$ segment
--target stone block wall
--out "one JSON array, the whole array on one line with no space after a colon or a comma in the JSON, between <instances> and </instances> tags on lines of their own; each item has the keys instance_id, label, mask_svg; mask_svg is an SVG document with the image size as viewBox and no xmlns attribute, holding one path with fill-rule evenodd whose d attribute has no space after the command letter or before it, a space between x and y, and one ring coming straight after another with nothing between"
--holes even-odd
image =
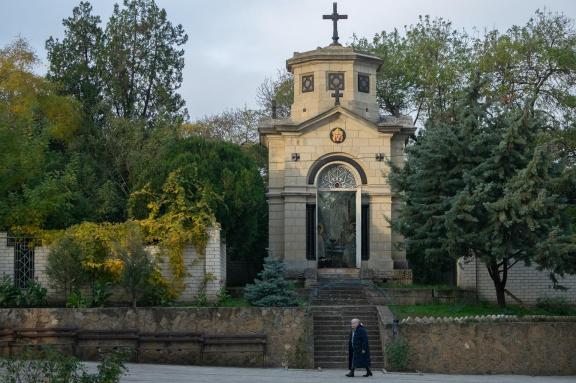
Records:
<instances>
[{"instance_id":1,"label":"stone block wall","mask_svg":"<svg viewBox=\"0 0 576 383\"><path fill-rule=\"evenodd\" d=\"M284 308L280 307L270 308L247 307L225 308L168 308L104 308L82 309L49 308L33 309L0 309L0 323L2 327L17 330L23 328L43 329L52 328L72 328L79 332L130 332L136 334L177 334L190 333L199 334L203 338L214 336L264 336L266 340L264 350L265 354L264 363L258 366L273 367L313 368L313 338L309 332L312 327L312 320L305 310L298 307ZM253 353L253 347L243 344L222 344L215 358L210 360L202 359L203 363L195 359L182 360L180 355L188 350L176 350L170 341L157 343L153 354L147 356L147 362L229 365L237 365L246 358L246 353ZM172 354L163 352L171 347ZM155 355L162 359L154 359Z\"/></svg>"},{"instance_id":2,"label":"stone block wall","mask_svg":"<svg viewBox=\"0 0 576 383\"><path fill-rule=\"evenodd\" d=\"M179 303L189 303L193 301L204 286L205 276L211 275L205 287L205 292L209 300L215 300L222 286L226 286L226 247L225 240L221 236L221 227L217 224L208 230L209 237L204 256L200 255L193 246L187 246L184 250L184 263L186 267L186 276L183 281L185 288L178 299ZM47 258L50 250L49 246L37 246L34 250L34 277L40 284L48 289L48 298L52 301L59 301L63 299L60 293L51 287L46 272ZM7 244L7 234L2 232L0 236L0 278L4 275L14 278L14 247ZM171 278L170 267L167 258L160 258L159 266L165 278ZM127 300L121 291L114 291L112 300L123 301ZM147 248L152 255L158 254L158 249L152 246Z\"/></svg>"},{"instance_id":3,"label":"stone block wall","mask_svg":"<svg viewBox=\"0 0 576 383\"><path fill-rule=\"evenodd\" d=\"M576 375L576 359L573 354L576 347L576 322L567 318L566 320L542 321L491 322L483 323L422 323L400 324L398 328L398 337L404 339L408 346L408 370L428 373L469 374L510 374L533 375ZM382 332L384 347L392 340L392 325L386 324Z\"/></svg>"},{"instance_id":4,"label":"stone block wall","mask_svg":"<svg viewBox=\"0 0 576 383\"><path fill-rule=\"evenodd\" d=\"M565 290L554 289L553 284L549 277L549 273L537 270L535 266L528 266L518 263L511 268L508 273L507 290L516 297L523 303L532 305L537 303L538 298L563 297L571 304L576 304L576 275L568 276L559 279L559 283L569 289ZM496 302L496 296L493 283L484 264L473 260L467 261L461 258L458 263L457 272L457 282L459 287L467 289L476 289L480 300ZM518 303L511 296L507 296L506 300L510 303Z\"/></svg>"}]
</instances>

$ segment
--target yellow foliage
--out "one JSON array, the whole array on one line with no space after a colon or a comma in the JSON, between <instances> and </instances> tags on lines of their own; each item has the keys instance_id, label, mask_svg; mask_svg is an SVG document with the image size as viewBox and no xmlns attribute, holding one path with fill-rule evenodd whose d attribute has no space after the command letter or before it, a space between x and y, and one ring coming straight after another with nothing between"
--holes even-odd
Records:
<instances>
[{"instance_id":1,"label":"yellow foliage","mask_svg":"<svg viewBox=\"0 0 576 383\"><path fill-rule=\"evenodd\" d=\"M208 238L207 230L208 216L204 219L196 218L192 219L193 228L185 227L178 217L170 212L156 219L130 220L120 223L101 223L85 222L61 231L43 231L41 237L44 244L48 245L65 234L70 235L78 241L82 248L85 255L83 266L89 271L106 274L113 279L119 278L124 266L122 261L115 256L115 245L124 243L129 233L135 226L142 232L145 243L158 245L160 251L160 256L166 256L169 262L172 280L165 280L159 272L154 273L155 282L168 286L171 295L177 296L184 288L183 278L187 275L183 255L186 245L193 245L199 254L203 255ZM38 232L27 227L28 231Z\"/></svg>"}]
</instances>

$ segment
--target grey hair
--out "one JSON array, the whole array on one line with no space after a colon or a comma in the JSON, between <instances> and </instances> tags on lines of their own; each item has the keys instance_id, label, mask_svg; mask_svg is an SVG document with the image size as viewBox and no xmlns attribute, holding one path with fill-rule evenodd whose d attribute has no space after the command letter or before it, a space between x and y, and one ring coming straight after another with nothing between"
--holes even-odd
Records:
<instances>
[{"instance_id":1,"label":"grey hair","mask_svg":"<svg viewBox=\"0 0 576 383\"><path fill-rule=\"evenodd\" d=\"M351 320L351 323L358 323L359 325L360 321L358 318L357 318L355 318Z\"/></svg>"}]
</instances>

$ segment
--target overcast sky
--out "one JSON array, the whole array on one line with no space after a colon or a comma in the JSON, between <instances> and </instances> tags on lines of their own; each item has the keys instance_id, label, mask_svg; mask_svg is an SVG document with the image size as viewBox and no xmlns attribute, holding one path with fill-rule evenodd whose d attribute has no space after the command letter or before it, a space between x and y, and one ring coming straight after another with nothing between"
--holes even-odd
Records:
<instances>
[{"instance_id":1,"label":"overcast sky","mask_svg":"<svg viewBox=\"0 0 576 383\"><path fill-rule=\"evenodd\" d=\"M332 0L156 0L160 7L165 8L171 21L175 24L181 23L189 37L186 47L184 79L181 91L192 119L227 109L245 106L254 107L257 87L267 77L273 77L277 70L285 67L285 61L296 51L306 51L331 43L332 27L330 20L322 20L322 14L332 13ZM503 30L515 24L525 24L537 8L544 8L576 17L576 0L339 0L338 11L348 15L349 19L339 22L340 43L351 42L353 33L359 36L370 36L383 30L401 29L405 25L417 23L418 15L427 14L452 21L455 26L470 31L475 27L480 30L496 28ZM63 38L62 19L70 16L72 9L81 0L0 0L0 46L4 46L18 36L27 38L44 64L36 70L43 75L46 70L46 54L43 43L50 36ZM94 13L100 15L105 25L116 0L93 0Z\"/></svg>"}]
</instances>

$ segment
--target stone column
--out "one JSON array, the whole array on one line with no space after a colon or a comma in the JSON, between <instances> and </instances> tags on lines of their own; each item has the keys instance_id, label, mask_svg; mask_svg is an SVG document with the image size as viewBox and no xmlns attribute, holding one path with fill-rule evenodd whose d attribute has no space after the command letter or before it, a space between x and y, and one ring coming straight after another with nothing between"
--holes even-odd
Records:
<instances>
[{"instance_id":1,"label":"stone column","mask_svg":"<svg viewBox=\"0 0 576 383\"><path fill-rule=\"evenodd\" d=\"M306 205L307 193L291 193L284 196L284 262L286 266L286 272L288 277L292 278L304 276L304 270L308 267L306 257Z\"/></svg>"},{"instance_id":2,"label":"stone column","mask_svg":"<svg viewBox=\"0 0 576 383\"><path fill-rule=\"evenodd\" d=\"M205 256L205 275L211 275L215 278L206 283L206 294L209 301L215 301L217 298L221 288L225 286L226 280L225 268L226 266L226 259L222 255L221 231L219 223L215 226L209 229L209 239L206 247Z\"/></svg>"}]
</instances>

